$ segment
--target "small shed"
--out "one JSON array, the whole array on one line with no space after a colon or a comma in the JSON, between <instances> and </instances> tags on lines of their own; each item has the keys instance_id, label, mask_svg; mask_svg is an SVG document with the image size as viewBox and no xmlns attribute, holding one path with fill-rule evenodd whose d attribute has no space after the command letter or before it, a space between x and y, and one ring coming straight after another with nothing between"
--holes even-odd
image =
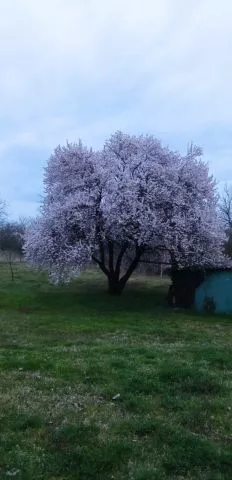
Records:
<instances>
[{"instance_id":1,"label":"small shed","mask_svg":"<svg viewBox=\"0 0 232 480\"><path fill-rule=\"evenodd\" d=\"M232 270L228 269L220 270L216 270L206 271L204 281L200 284L196 290L195 295L195 306L197 311L204 311L227 314L232 314Z\"/></svg>"},{"instance_id":2,"label":"small shed","mask_svg":"<svg viewBox=\"0 0 232 480\"><path fill-rule=\"evenodd\" d=\"M215 268L213 269L187 269L173 270L171 274L172 282L169 292L169 296L168 300L170 305L185 308L195 307L198 312L202 311L214 313L221 313L232 314L232 268Z\"/></svg>"}]
</instances>

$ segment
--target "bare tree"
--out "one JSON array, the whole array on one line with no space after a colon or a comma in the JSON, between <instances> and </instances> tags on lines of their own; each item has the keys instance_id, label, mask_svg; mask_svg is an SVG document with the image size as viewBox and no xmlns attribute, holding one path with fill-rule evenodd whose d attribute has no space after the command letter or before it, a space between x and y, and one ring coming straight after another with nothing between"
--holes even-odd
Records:
<instances>
[{"instance_id":1,"label":"bare tree","mask_svg":"<svg viewBox=\"0 0 232 480\"><path fill-rule=\"evenodd\" d=\"M226 185L225 186L224 191L222 196L221 199L220 207L221 217L223 222L226 229L227 230L232 230L232 186Z\"/></svg>"},{"instance_id":2,"label":"bare tree","mask_svg":"<svg viewBox=\"0 0 232 480\"><path fill-rule=\"evenodd\" d=\"M224 191L222 197L221 195L220 209L221 217L225 230L227 236L227 240L225 244L225 251L231 258L232 256L232 186L226 185L225 186Z\"/></svg>"},{"instance_id":3,"label":"bare tree","mask_svg":"<svg viewBox=\"0 0 232 480\"><path fill-rule=\"evenodd\" d=\"M7 209L6 202L4 202L4 201L0 199L0 224L1 224L5 221L7 214Z\"/></svg>"},{"instance_id":4,"label":"bare tree","mask_svg":"<svg viewBox=\"0 0 232 480\"><path fill-rule=\"evenodd\" d=\"M2 260L8 263L10 269L12 282L14 279L14 269L13 267L15 262L21 260L23 254L23 250L24 236L25 228L23 224L19 222L3 222L0 226L0 252Z\"/></svg>"}]
</instances>

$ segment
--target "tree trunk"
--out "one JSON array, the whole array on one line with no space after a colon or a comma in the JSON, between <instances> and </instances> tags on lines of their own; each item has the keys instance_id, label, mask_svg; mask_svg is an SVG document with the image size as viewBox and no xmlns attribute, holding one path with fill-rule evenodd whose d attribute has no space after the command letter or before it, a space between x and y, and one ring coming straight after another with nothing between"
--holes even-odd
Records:
<instances>
[{"instance_id":1,"label":"tree trunk","mask_svg":"<svg viewBox=\"0 0 232 480\"><path fill-rule=\"evenodd\" d=\"M112 242L108 242L109 261L109 265L110 266L106 267L105 262L104 255L99 259L93 255L92 258L99 266L108 278L108 293L115 295L120 295L123 291L126 284L132 274L136 268L142 255L145 249L137 246L135 250L135 256L127 270L124 275L120 279L120 269L122 262L123 257L128 247L126 243L123 247L122 247L116 262L116 266L114 266L114 246Z\"/></svg>"},{"instance_id":2,"label":"tree trunk","mask_svg":"<svg viewBox=\"0 0 232 480\"><path fill-rule=\"evenodd\" d=\"M125 285L117 278L113 275L109 274L108 277L108 293L112 295L119 295L121 294L123 290Z\"/></svg>"},{"instance_id":3,"label":"tree trunk","mask_svg":"<svg viewBox=\"0 0 232 480\"><path fill-rule=\"evenodd\" d=\"M127 282L136 268L138 264L142 254L144 250L140 247L136 247L136 253L134 258L127 270L125 274L120 278L119 279L120 266L118 272L117 270L109 272L108 277L108 285L109 289L108 290L110 294L120 295L123 291ZM121 260L120 263L121 265Z\"/></svg>"}]
</instances>

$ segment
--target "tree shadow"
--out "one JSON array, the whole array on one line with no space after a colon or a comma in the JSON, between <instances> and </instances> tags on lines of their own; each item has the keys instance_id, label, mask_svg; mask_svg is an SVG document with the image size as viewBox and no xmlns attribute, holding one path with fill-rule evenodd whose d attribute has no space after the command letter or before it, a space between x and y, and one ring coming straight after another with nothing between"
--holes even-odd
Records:
<instances>
[{"instance_id":1,"label":"tree shadow","mask_svg":"<svg viewBox=\"0 0 232 480\"><path fill-rule=\"evenodd\" d=\"M67 287L53 287L48 290L40 290L35 293L34 301L42 310L46 310L50 312L56 312L63 313L72 311L73 313L77 312L100 314L121 312L130 313L137 313L141 312L146 313L151 313L158 309L167 307L167 303L166 299L167 293L167 285L146 286L142 283L131 283L121 295L110 295L106 290L106 286L89 283L81 284L77 283Z\"/></svg>"}]
</instances>

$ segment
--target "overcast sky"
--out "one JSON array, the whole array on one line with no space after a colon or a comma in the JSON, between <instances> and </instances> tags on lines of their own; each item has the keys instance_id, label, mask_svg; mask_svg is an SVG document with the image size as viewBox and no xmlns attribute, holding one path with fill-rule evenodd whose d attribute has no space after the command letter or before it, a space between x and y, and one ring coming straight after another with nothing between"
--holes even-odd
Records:
<instances>
[{"instance_id":1,"label":"overcast sky","mask_svg":"<svg viewBox=\"0 0 232 480\"><path fill-rule=\"evenodd\" d=\"M205 159L210 162L210 168L220 183L232 180L232 0L39 0L8 0L0 4L0 163L0 196L8 202L10 215L14 218L36 214L42 190L43 167L54 148L68 139L71 143L80 138L90 146L99 147L108 135L118 129L132 133L152 133L173 149L185 151L187 143L192 140L203 147Z\"/></svg>"}]
</instances>

